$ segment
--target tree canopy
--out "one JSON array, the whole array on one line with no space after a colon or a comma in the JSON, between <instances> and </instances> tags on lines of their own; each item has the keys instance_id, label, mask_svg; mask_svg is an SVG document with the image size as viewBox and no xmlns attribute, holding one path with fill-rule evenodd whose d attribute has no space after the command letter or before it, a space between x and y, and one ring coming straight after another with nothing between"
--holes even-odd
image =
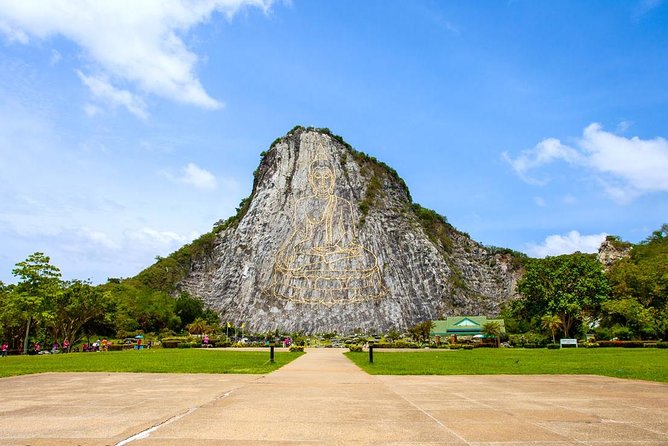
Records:
<instances>
[{"instance_id":1,"label":"tree canopy","mask_svg":"<svg viewBox=\"0 0 668 446\"><path fill-rule=\"evenodd\" d=\"M517 288L522 295L521 302L521 310L526 316L539 318L548 314L556 315L560 318L565 337L570 337L576 324L589 321L597 315L603 302L609 298L609 286L601 265L597 260L595 255L576 253L569 255L564 255L542 259L532 259L526 263L526 272L518 284Z\"/></svg>"}]
</instances>

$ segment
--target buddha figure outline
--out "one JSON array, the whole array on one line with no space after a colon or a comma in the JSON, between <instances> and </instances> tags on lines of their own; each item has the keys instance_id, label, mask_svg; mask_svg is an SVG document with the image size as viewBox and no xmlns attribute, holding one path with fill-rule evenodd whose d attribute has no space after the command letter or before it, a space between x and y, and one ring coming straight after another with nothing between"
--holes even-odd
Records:
<instances>
[{"instance_id":1,"label":"buddha figure outline","mask_svg":"<svg viewBox=\"0 0 668 446\"><path fill-rule=\"evenodd\" d=\"M292 231L277 253L274 265L270 292L274 297L298 303L330 305L361 302L378 299L386 294L377 258L372 252L360 245L351 220L354 216L352 203L334 193L336 181L335 170L319 144L315 160L310 164L307 176L312 194L296 201L291 217Z\"/></svg>"}]
</instances>

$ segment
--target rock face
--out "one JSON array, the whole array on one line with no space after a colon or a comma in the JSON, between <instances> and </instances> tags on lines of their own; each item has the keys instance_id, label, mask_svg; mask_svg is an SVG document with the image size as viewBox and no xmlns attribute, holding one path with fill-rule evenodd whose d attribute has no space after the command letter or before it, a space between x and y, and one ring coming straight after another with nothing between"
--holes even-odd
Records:
<instances>
[{"instance_id":1,"label":"rock face","mask_svg":"<svg viewBox=\"0 0 668 446\"><path fill-rule=\"evenodd\" d=\"M608 236L601 244L598 251L597 258L602 265L605 271L607 272L614 263L629 256L632 249L632 244L620 241L619 239L613 236Z\"/></svg>"},{"instance_id":2,"label":"rock face","mask_svg":"<svg viewBox=\"0 0 668 446\"><path fill-rule=\"evenodd\" d=\"M190 270L177 287L202 299L206 304L220 312L222 320L245 325L252 331L282 330L315 333L338 331L402 329L424 320L459 314L498 314L500 304L512 298L517 275L511 254L495 254L456 230L435 213L413 204L406 186L393 170L372 158L354 150L341 139L324 130L297 127L275 142L264 156L256 173L252 195L245 203L236 219L217 232L210 252L192 262Z\"/></svg>"}]
</instances>

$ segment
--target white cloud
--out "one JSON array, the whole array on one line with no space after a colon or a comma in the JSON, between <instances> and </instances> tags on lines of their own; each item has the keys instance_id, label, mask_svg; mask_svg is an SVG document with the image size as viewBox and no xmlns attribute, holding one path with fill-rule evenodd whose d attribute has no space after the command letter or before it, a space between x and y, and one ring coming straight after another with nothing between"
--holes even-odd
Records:
<instances>
[{"instance_id":1,"label":"white cloud","mask_svg":"<svg viewBox=\"0 0 668 446\"><path fill-rule=\"evenodd\" d=\"M183 170L183 175L180 179L180 181L194 186L199 189L214 190L217 186L217 182L215 176L208 171L199 167L193 163L189 163Z\"/></svg>"},{"instance_id":2,"label":"white cloud","mask_svg":"<svg viewBox=\"0 0 668 446\"><path fill-rule=\"evenodd\" d=\"M62 57L61 53L54 49L51 52L50 65L53 66L59 63L62 58Z\"/></svg>"},{"instance_id":3,"label":"white cloud","mask_svg":"<svg viewBox=\"0 0 668 446\"><path fill-rule=\"evenodd\" d=\"M557 160L562 160L568 163L576 163L581 159L581 155L573 148L563 145L558 139L552 138L548 138L538 143L534 148L521 152L517 158L513 159L505 152L502 155L505 160L509 162L515 172L527 182L542 184L546 181L532 178L527 175L528 171L553 162Z\"/></svg>"},{"instance_id":4,"label":"white cloud","mask_svg":"<svg viewBox=\"0 0 668 446\"><path fill-rule=\"evenodd\" d=\"M573 205L577 203L579 201L578 200L575 196L571 195L566 195L562 197L562 203L566 205Z\"/></svg>"},{"instance_id":5,"label":"white cloud","mask_svg":"<svg viewBox=\"0 0 668 446\"><path fill-rule=\"evenodd\" d=\"M193 239L198 234L191 234L188 236L184 236L172 231L161 231L150 228L143 228L137 231L129 232L125 235L131 240L138 241L154 246L157 252L163 251L160 248L167 246L181 245Z\"/></svg>"},{"instance_id":6,"label":"white cloud","mask_svg":"<svg viewBox=\"0 0 668 446\"><path fill-rule=\"evenodd\" d=\"M115 107L120 105L124 107L133 114L142 119L146 119L148 115L146 111L146 105L143 100L126 90L121 90L114 87L104 79L92 76L87 76L77 70L77 74L82 81L90 90L95 97L104 101ZM90 113L91 109L85 109L88 116L93 116L98 113Z\"/></svg>"},{"instance_id":7,"label":"white cloud","mask_svg":"<svg viewBox=\"0 0 668 446\"><path fill-rule=\"evenodd\" d=\"M630 199L647 192L659 191L668 192L668 141L663 138L657 138L650 140L643 140L637 137L626 138L604 131L599 124L591 124L585 130L579 144L586 153L587 165L599 172L606 175L602 178L608 192L623 200Z\"/></svg>"},{"instance_id":8,"label":"white cloud","mask_svg":"<svg viewBox=\"0 0 668 446\"><path fill-rule=\"evenodd\" d=\"M199 189L206 190L215 190L218 186L218 182L215 176L210 172L198 166L194 163L189 163L181 169L181 173L178 175L174 175L173 172L167 171L161 171L159 174L170 180L177 182L191 185Z\"/></svg>"},{"instance_id":9,"label":"white cloud","mask_svg":"<svg viewBox=\"0 0 668 446\"><path fill-rule=\"evenodd\" d=\"M90 117L93 117L101 113L102 111L100 108L92 104L86 104L82 107L86 115Z\"/></svg>"},{"instance_id":10,"label":"white cloud","mask_svg":"<svg viewBox=\"0 0 668 446\"><path fill-rule=\"evenodd\" d=\"M582 235L577 231L574 230L564 235L549 235L541 244L531 244L527 246L527 251L530 256L541 258L548 256L553 256L573 253L577 251L585 253L592 253L597 252L602 242L608 234L604 233L589 235Z\"/></svg>"},{"instance_id":11,"label":"white cloud","mask_svg":"<svg viewBox=\"0 0 668 446\"><path fill-rule=\"evenodd\" d=\"M80 232L83 237L93 244L106 249L114 251L121 249L121 245L104 232L100 231L92 230L85 227L81 228Z\"/></svg>"},{"instance_id":12,"label":"white cloud","mask_svg":"<svg viewBox=\"0 0 668 446\"><path fill-rule=\"evenodd\" d=\"M623 120L618 123L616 127L617 133L623 133L630 129L633 125L633 122L627 120Z\"/></svg>"},{"instance_id":13,"label":"white cloud","mask_svg":"<svg viewBox=\"0 0 668 446\"><path fill-rule=\"evenodd\" d=\"M521 152L519 156L514 159L504 152L503 156L517 174L529 183L541 183L528 175L529 172L559 160L564 161L573 166L589 169L612 198L621 202L627 202L645 193L658 192L668 192L668 141L660 137L649 140L644 140L637 137L628 138L604 131L600 124L594 123L584 129L582 137L576 141L577 149L562 144L559 140L552 138L541 141L532 149Z\"/></svg>"},{"instance_id":14,"label":"white cloud","mask_svg":"<svg viewBox=\"0 0 668 446\"><path fill-rule=\"evenodd\" d=\"M4 34L7 38L9 42L18 42L26 45L29 41L29 39L25 32L12 26L8 23L0 15L0 32Z\"/></svg>"},{"instance_id":15,"label":"white cloud","mask_svg":"<svg viewBox=\"0 0 668 446\"><path fill-rule=\"evenodd\" d=\"M220 108L223 104L212 97L205 91L195 73L198 56L189 50L183 40L183 36L194 27L209 20L214 13L222 13L229 19L244 7L258 7L267 13L274 0L215 0L203 1L173 0L166 2L159 0L52 0L45 2L37 0L16 1L0 2L0 33L4 34L10 42L29 43L31 38L47 39L53 36L62 36L76 43L84 52L95 69L110 80L105 81L112 94L103 97L113 101L121 91L121 96L135 95L111 85L112 81L133 84L139 92L153 94L180 102L210 109ZM90 75L80 75L82 82L91 79ZM126 107L138 116L137 109L131 109L124 103ZM93 78L100 81L100 75Z\"/></svg>"}]
</instances>

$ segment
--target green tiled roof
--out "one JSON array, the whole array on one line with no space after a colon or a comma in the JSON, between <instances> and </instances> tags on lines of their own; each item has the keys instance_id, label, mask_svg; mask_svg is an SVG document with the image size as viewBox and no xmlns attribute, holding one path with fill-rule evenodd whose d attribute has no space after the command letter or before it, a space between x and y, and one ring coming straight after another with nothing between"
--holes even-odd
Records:
<instances>
[{"instance_id":1,"label":"green tiled roof","mask_svg":"<svg viewBox=\"0 0 668 446\"><path fill-rule=\"evenodd\" d=\"M483 325L489 322L494 321L499 322L504 332L505 331L504 320L502 319L489 319L485 316L455 316L451 317L447 317L446 320L438 320L434 321L434 325L431 332L432 336L438 335L442 336L455 334L462 335L475 335L481 333Z\"/></svg>"}]
</instances>

